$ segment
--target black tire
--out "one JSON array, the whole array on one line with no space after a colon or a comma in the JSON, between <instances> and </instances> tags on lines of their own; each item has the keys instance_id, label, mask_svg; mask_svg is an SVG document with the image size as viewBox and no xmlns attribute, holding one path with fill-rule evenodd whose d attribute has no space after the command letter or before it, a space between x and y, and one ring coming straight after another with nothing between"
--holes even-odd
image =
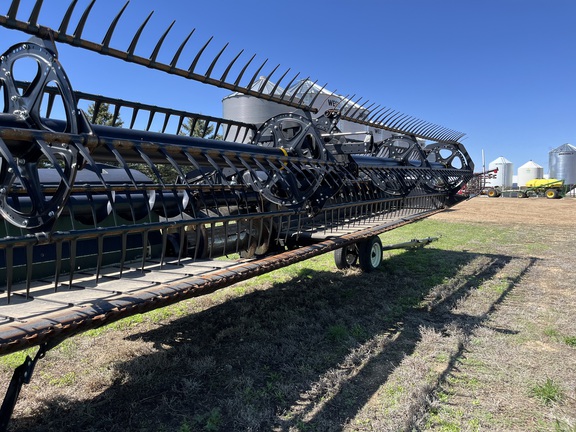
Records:
<instances>
[{"instance_id":1,"label":"black tire","mask_svg":"<svg viewBox=\"0 0 576 432\"><path fill-rule=\"evenodd\" d=\"M346 269L357 264L359 254L358 253L358 247L355 243L341 248L334 251L334 258L337 269Z\"/></svg>"},{"instance_id":2,"label":"black tire","mask_svg":"<svg viewBox=\"0 0 576 432\"><path fill-rule=\"evenodd\" d=\"M497 189L491 188L487 191L487 193L488 197L492 198L499 197L500 195L499 191Z\"/></svg>"},{"instance_id":3,"label":"black tire","mask_svg":"<svg viewBox=\"0 0 576 432\"><path fill-rule=\"evenodd\" d=\"M517 197L520 198L527 198L527 196L526 192L522 191L520 191L517 193Z\"/></svg>"},{"instance_id":4,"label":"black tire","mask_svg":"<svg viewBox=\"0 0 576 432\"><path fill-rule=\"evenodd\" d=\"M558 190L554 189L547 189L545 192L545 194L546 198L551 199L555 199L559 198L559 194Z\"/></svg>"},{"instance_id":5,"label":"black tire","mask_svg":"<svg viewBox=\"0 0 576 432\"><path fill-rule=\"evenodd\" d=\"M368 239L358 243L359 259L359 265L362 271L366 272L370 272L374 270L379 267L382 262L382 244L378 236L375 236Z\"/></svg>"}]
</instances>

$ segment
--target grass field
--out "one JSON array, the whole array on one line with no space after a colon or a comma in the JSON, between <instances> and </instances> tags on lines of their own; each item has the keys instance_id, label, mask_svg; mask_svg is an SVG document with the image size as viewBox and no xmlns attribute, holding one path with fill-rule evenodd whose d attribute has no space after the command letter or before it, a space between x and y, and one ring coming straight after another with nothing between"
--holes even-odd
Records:
<instances>
[{"instance_id":1,"label":"grass field","mask_svg":"<svg viewBox=\"0 0 576 432\"><path fill-rule=\"evenodd\" d=\"M381 236L384 244L437 235L440 239L423 249L386 252L383 266L371 274L336 270L331 255L321 256L190 301L125 320L65 341L39 362L32 383L24 387L11 426L12 431L421 431L576 431L576 277L572 269L576 243L573 217L576 201L535 199L520 200L476 198L444 213ZM14 367L22 362L25 352L0 358L1 381L7 383Z\"/></svg>"}]
</instances>

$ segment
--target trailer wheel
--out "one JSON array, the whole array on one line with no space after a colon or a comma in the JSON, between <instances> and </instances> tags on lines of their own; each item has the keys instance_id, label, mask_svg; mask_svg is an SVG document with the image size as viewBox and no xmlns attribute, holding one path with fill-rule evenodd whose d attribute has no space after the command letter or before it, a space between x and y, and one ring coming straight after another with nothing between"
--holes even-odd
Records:
<instances>
[{"instance_id":1,"label":"trailer wheel","mask_svg":"<svg viewBox=\"0 0 576 432\"><path fill-rule=\"evenodd\" d=\"M487 193L488 197L492 198L501 196L497 189L491 188L487 191Z\"/></svg>"},{"instance_id":2,"label":"trailer wheel","mask_svg":"<svg viewBox=\"0 0 576 432\"><path fill-rule=\"evenodd\" d=\"M546 198L550 199L554 199L559 198L559 194L557 190L555 189L547 189L545 192L545 194Z\"/></svg>"},{"instance_id":3,"label":"trailer wheel","mask_svg":"<svg viewBox=\"0 0 576 432\"><path fill-rule=\"evenodd\" d=\"M355 243L341 248L334 251L334 256L335 264L338 269L346 269L357 264L359 255L358 251L358 247Z\"/></svg>"},{"instance_id":4,"label":"trailer wheel","mask_svg":"<svg viewBox=\"0 0 576 432\"><path fill-rule=\"evenodd\" d=\"M520 198L527 198L527 196L526 192L522 191L520 191L517 193L517 197Z\"/></svg>"},{"instance_id":5,"label":"trailer wheel","mask_svg":"<svg viewBox=\"0 0 576 432\"><path fill-rule=\"evenodd\" d=\"M359 265L362 271L366 272L370 272L379 267L382 262L382 244L378 236L375 236L368 239L362 241L358 243L359 257Z\"/></svg>"}]
</instances>

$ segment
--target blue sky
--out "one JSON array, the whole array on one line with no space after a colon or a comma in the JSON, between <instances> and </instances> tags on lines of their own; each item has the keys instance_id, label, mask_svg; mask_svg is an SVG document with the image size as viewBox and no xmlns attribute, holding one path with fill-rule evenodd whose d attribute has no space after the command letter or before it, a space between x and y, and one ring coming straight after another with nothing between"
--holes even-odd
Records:
<instances>
[{"instance_id":1,"label":"blue sky","mask_svg":"<svg viewBox=\"0 0 576 432\"><path fill-rule=\"evenodd\" d=\"M181 57L183 65L191 61L196 51L213 35L215 39L205 53L208 60L225 44L230 44L222 59L223 65L243 48L246 62L253 53L260 62L269 59L264 74L280 63L279 75L288 68L344 95L354 94L405 113L467 134L463 142L480 169L483 149L487 163L502 155L513 162L515 169L531 159L548 169L548 151L566 143L576 144L576 0L422 0L290 1L257 0L235 1L131 0L110 46L126 50L138 26L151 10L155 11L135 53L148 57L157 40L172 20L177 20L158 58L169 62L180 43L192 29L196 30ZM221 100L227 91L147 69L78 49L59 45L60 59L75 89L110 96L219 116L222 112ZM124 3L120 0L97 0L84 31L85 38L100 42L107 26ZM57 28L68 6L69 0L46 0L38 23ZM0 28L0 51L28 38L24 33ZM26 20L35 1L21 0L19 18ZM89 0L79 0L71 25L72 29ZM0 14L6 14L11 0L1 0ZM199 70L204 71L208 65L200 63Z\"/></svg>"}]
</instances>

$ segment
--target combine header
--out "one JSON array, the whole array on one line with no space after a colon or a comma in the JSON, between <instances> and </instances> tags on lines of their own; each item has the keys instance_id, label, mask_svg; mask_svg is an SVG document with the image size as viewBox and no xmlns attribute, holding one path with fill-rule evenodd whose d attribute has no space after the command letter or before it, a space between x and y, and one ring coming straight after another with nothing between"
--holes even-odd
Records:
<instances>
[{"instance_id":1,"label":"combine header","mask_svg":"<svg viewBox=\"0 0 576 432\"><path fill-rule=\"evenodd\" d=\"M128 3L112 18L101 43L85 38L84 28L96 1L91 1L70 33L76 0L64 11L57 31L39 24L43 0L37 0L29 16L21 17L19 0L13 0L0 19L1 26L33 35L31 40L7 48L0 58L0 87L4 104L0 119L0 244L0 355L39 345L39 353L16 370L0 414L5 428L23 383L29 381L36 361L65 338L119 319L210 292L222 287L333 250L339 269L357 264L368 272L380 264L383 249L377 234L428 216L458 202L457 191L472 177L473 165L460 140L463 134L388 109L348 97L335 109L319 113L309 92L276 91L289 71L285 71L272 91L263 91L277 68L272 69L258 89L253 84L267 63L251 69L254 57L241 63L242 52L224 63L225 47L216 52L206 72L197 71L199 60L209 50L206 42L192 59L180 58L193 33L181 41L169 64L157 61L173 22L146 56L140 55L139 39L152 15L139 27L126 51L110 46L115 32L120 26ZM56 44L67 44L168 73L283 105L286 111L260 124L249 124L75 91L58 59ZM355 141L339 126L345 121L392 132L391 137L378 142L366 131L364 140ZM33 80L24 83L17 74L20 64L33 65ZM161 131L151 132L152 123L161 118ZM90 104L90 116L79 107L80 103ZM146 127L139 127L136 118L147 117ZM213 261L234 254L241 258ZM296 82L296 74L285 88Z\"/></svg>"}]
</instances>

